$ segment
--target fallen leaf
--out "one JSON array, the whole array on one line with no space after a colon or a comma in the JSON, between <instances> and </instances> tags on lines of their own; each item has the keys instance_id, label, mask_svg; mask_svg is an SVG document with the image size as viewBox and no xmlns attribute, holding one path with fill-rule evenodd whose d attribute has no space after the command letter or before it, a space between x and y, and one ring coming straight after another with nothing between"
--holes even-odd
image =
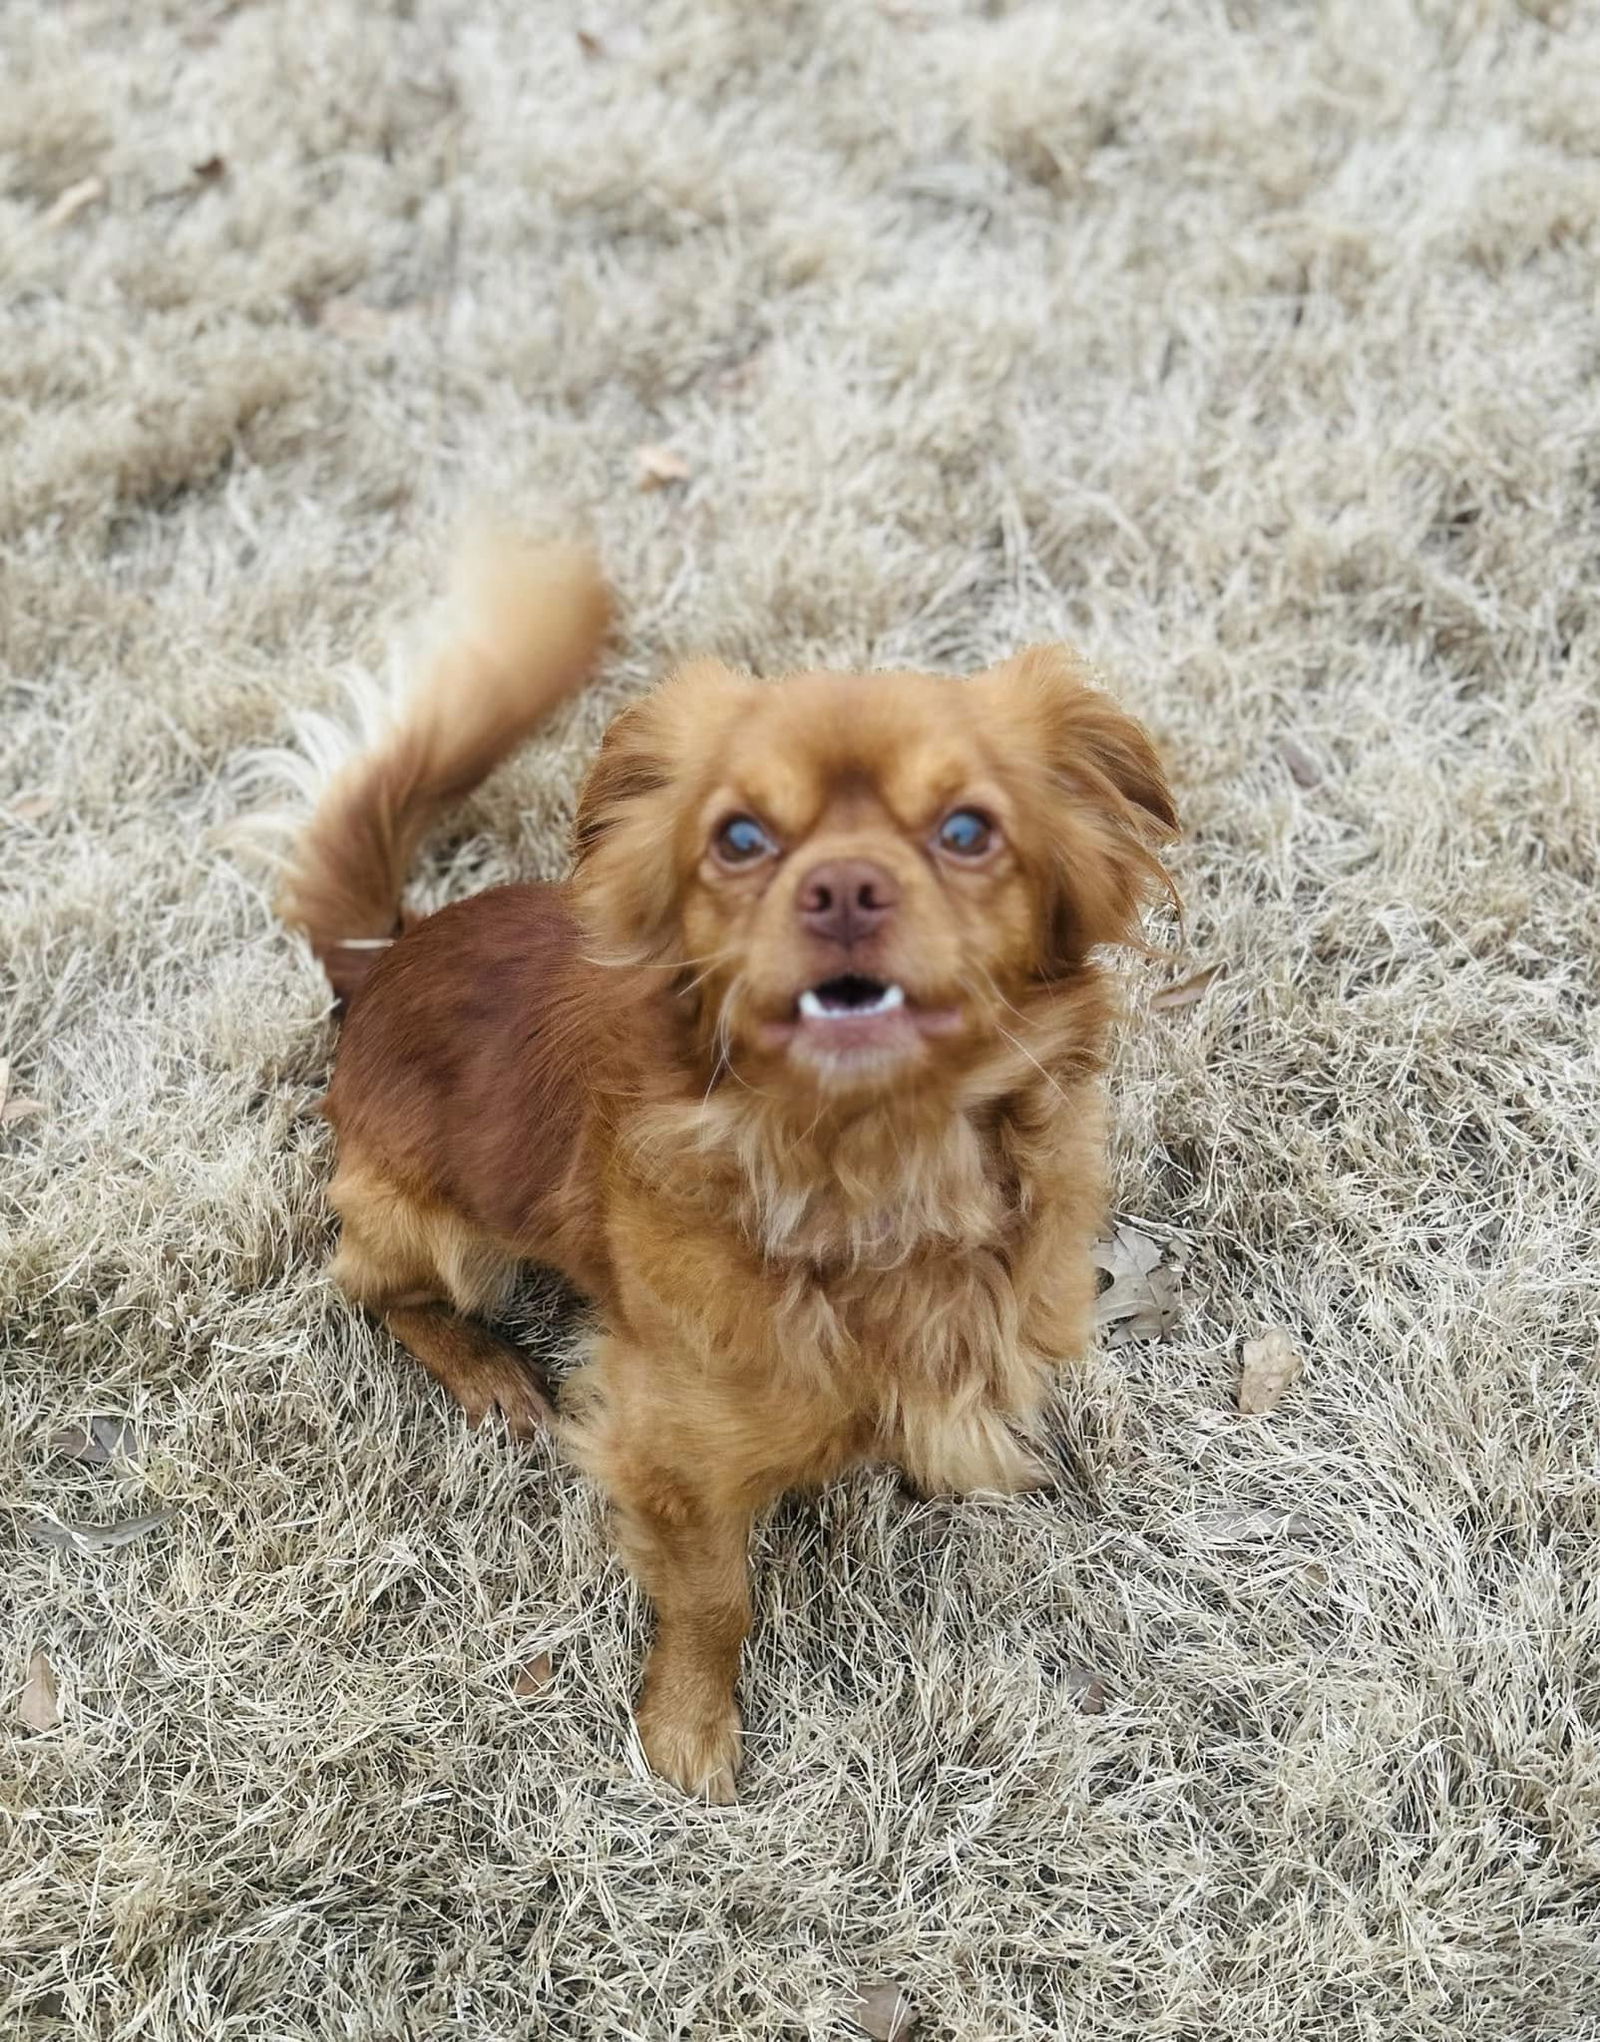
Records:
<instances>
[{"instance_id":1,"label":"fallen leaf","mask_svg":"<svg viewBox=\"0 0 1600 2042\"><path fill-rule=\"evenodd\" d=\"M1196 972L1184 979L1157 991L1152 997L1150 1004L1153 1010L1174 1010L1188 1007L1198 1002L1212 983L1226 971L1226 964L1218 963Z\"/></svg>"},{"instance_id":2,"label":"fallen leaf","mask_svg":"<svg viewBox=\"0 0 1600 2042\"><path fill-rule=\"evenodd\" d=\"M1095 1260L1115 1278L1126 1267L1142 1274L1147 1274L1161 1267L1163 1256L1162 1243L1127 1223L1116 1222L1110 1239L1097 1244Z\"/></svg>"},{"instance_id":3,"label":"fallen leaf","mask_svg":"<svg viewBox=\"0 0 1600 2042\"><path fill-rule=\"evenodd\" d=\"M1253 1510L1236 1509L1221 1512L1199 1521L1196 1528L1206 1539L1221 1544L1244 1543L1262 1539L1299 1536L1314 1530L1313 1520L1307 1514L1284 1508L1264 1508Z\"/></svg>"},{"instance_id":4,"label":"fallen leaf","mask_svg":"<svg viewBox=\"0 0 1600 2042\"><path fill-rule=\"evenodd\" d=\"M553 1672L552 1656L546 1651L526 1662L519 1669L514 1682L514 1694L520 1698L527 1698L541 1693L550 1683Z\"/></svg>"},{"instance_id":5,"label":"fallen leaf","mask_svg":"<svg viewBox=\"0 0 1600 2042\"><path fill-rule=\"evenodd\" d=\"M764 366L762 350L754 350L715 373L715 386L720 393L732 397L742 394Z\"/></svg>"},{"instance_id":6,"label":"fallen leaf","mask_svg":"<svg viewBox=\"0 0 1600 2042\"><path fill-rule=\"evenodd\" d=\"M663 445L645 445L636 450L640 488L647 491L661 488L672 483L686 481L692 473L689 463L674 450Z\"/></svg>"},{"instance_id":7,"label":"fallen leaf","mask_svg":"<svg viewBox=\"0 0 1600 2042\"><path fill-rule=\"evenodd\" d=\"M40 1543L55 1546L63 1550L92 1554L112 1550L132 1542L168 1521L176 1513L169 1509L106 1526L98 1526L46 1520L32 1520L24 1522L23 1531Z\"/></svg>"},{"instance_id":8,"label":"fallen leaf","mask_svg":"<svg viewBox=\"0 0 1600 2042\"><path fill-rule=\"evenodd\" d=\"M597 59L605 54L605 46L600 37L584 29L575 30L576 39L583 54L592 59Z\"/></svg>"},{"instance_id":9,"label":"fallen leaf","mask_svg":"<svg viewBox=\"0 0 1600 2042\"><path fill-rule=\"evenodd\" d=\"M9 1124L39 1115L44 1112L43 1102L30 1097L18 1096L7 1100L0 1112L0 1124Z\"/></svg>"},{"instance_id":10,"label":"fallen leaf","mask_svg":"<svg viewBox=\"0 0 1600 2042\"><path fill-rule=\"evenodd\" d=\"M111 1416L94 1416L85 1425L65 1428L52 1435L51 1445L54 1452L90 1465L104 1465L120 1455L132 1459L137 1451L137 1440L131 1421Z\"/></svg>"},{"instance_id":11,"label":"fallen leaf","mask_svg":"<svg viewBox=\"0 0 1600 2042\"><path fill-rule=\"evenodd\" d=\"M44 215L43 223L47 230L55 231L67 223L80 212L105 196L106 188L105 181L97 176L90 176L70 186L59 195Z\"/></svg>"},{"instance_id":12,"label":"fallen leaf","mask_svg":"<svg viewBox=\"0 0 1600 2042\"><path fill-rule=\"evenodd\" d=\"M1286 1391L1302 1375L1304 1364L1303 1358L1286 1327L1276 1326L1267 1329L1259 1338L1244 1342L1242 1371L1238 1391L1238 1408L1243 1414L1262 1415L1273 1411Z\"/></svg>"},{"instance_id":13,"label":"fallen leaf","mask_svg":"<svg viewBox=\"0 0 1600 2042\"><path fill-rule=\"evenodd\" d=\"M381 338L389 331L390 319L387 313L350 296L340 296L323 301L317 309L316 324L339 338L355 340Z\"/></svg>"},{"instance_id":14,"label":"fallen leaf","mask_svg":"<svg viewBox=\"0 0 1600 2042\"><path fill-rule=\"evenodd\" d=\"M917 2012L904 1988L890 1981L863 1984L858 1990L855 2002L845 2011L853 2024L877 2042L903 2042L914 2033L918 2019Z\"/></svg>"},{"instance_id":15,"label":"fallen leaf","mask_svg":"<svg viewBox=\"0 0 1600 2042\"><path fill-rule=\"evenodd\" d=\"M1309 789L1319 785L1323 777L1322 770L1310 753L1293 738L1287 736L1279 740L1278 751L1293 780L1302 788Z\"/></svg>"},{"instance_id":16,"label":"fallen leaf","mask_svg":"<svg viewBox=\"0 0 1600 2042\"><path fill-rule=\"evenodd\" d=\"M1119 1222L1110 1239L1096 1243L1091 1252L1094 1263L1112 1279L1096 1300L1096 1323L1107 1344L1114 1347L1131 1340L1165 1337L1177 1320L1178 1290L1175 1270L1165 1265L1166 1252L1160 1243Z\"/></svg>"},{"instance_id":17,"label":"fallen leaf","mask_svg":"<svg viewBox=\"0 0 1600 2042\"><path fill-rule=\"evenodd\" d=\"M19 1712L28 1728L41 1734L55 1728L60 1722L57 1679L51 1662L42 1650L36 1650L32 1655L26 1680L20 1697Z\"/></svg>"},{"instance_id":18,"label":"fallen leaf","mask_svg":"<svg viewBox=\"0 0 1600 2042\"><path fill-rule=\"evenodd\" d=\"M214 183L220 181L226 173L227 166L225 158L219 154L214 154L192 166L192 175L201 183Z\"/></svg>"},{"instance_id":19,"label":"fallen leaf","mask_svg":"<svg viewBox=\"0 0 1600 2042\"><path fill-rule=\"evenodd\" d=\"M1079 1714L1098 1715L1105 1712L1107 1692L1103 1679L1088 1668L1076 1667L1069 1670L1064 1683L1067 1693L1075 1698Z\"/></svg>"},{"instance_id":20,"label":"fallen leaf","mask_svg":"<svg viewBox=\"0 0 1600 2042\"><path fill-rule=\"evenodd\" d=\"M31 821L42 817L57 805L59 797L55 793L42 792L21 799L11 804L9 815L16 820Z\"/></svg>"}]
</instances>

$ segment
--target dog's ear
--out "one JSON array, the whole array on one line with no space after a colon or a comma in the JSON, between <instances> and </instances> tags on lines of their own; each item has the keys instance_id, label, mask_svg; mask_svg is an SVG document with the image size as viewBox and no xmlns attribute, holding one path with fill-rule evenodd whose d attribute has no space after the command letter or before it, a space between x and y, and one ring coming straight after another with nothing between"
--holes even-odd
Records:
<instances>
[{"instance_id":1,"label":"dog's ear","mask_svg":"<svg viewBox=\"0 0 1600 2042\"><path fill-rule=\"evenodd\" d=\"M1093 670L1079 654L1063 644L1031 646L978 678L1003 693L1011 706L1032 721L1050 768L1100 797L1137 834L1162 841L1179 831L1179 815L1159 757L1145 729L1096 684Z\"/></svg>"},{"instance_id":2,"label":"dog's ear","mask_svg":"<svg viewBox=\"0 0 1600 2042\"><path fill-rule=\"evenodd\" d=\"M1137 942L1142 905L1153 892L1176 893L1155 850L1180 829L1177 807L1158 754L1143 727L1093 682L1092 669L1066 645L1034 646L978 676L975 684L990 694L996 727L1009 735L1009 749L1023 759L1041 793L1051 894L1044 972L1052 975L1077 963L1098 943Z\"/></svg>"},{"instance_id":3,"label":"dog's ear","mask_svg":"<svg viewBox=\"0 0 1600 2042\"><path fill-rule=\"evenodd\" d=\"M580 794L573 826L576 902L581 919L605 956L639 962L660 960L669 954L675 933L681 840L685 819L697 806L703 769L717 731L752 683L717 661L698 661L679 669L655 691L623 711L609 726Z\"/></svg>"},{"instance_id":4,"label":"dog's ear","mask_svg":"<svg viewBox=\"0 0 1600 2042\"><path fill-rule=\"evenodd\" d=\"M609 726L583 784L573 822L573 851L580 865L605 834L625 821L633 804L666 788L671 778L663 732L655 728L660 719L652 697L625 708Z\"/></svg>"}]
</instances>

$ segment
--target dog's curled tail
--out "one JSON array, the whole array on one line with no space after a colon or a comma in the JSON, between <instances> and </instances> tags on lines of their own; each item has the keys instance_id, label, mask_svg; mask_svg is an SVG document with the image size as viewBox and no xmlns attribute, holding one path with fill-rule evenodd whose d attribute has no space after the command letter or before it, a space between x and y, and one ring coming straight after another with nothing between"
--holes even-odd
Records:
<instances>
[{"instance_id":1,"label":"dog's curled tail","mask_svg":"<svg viewBox=\"0 0 1600 2042\"><path fill-rule=\"evenodd\" d=\"M283 921L305 932L341 1003L349 998L399 927L401 896L409 866L426 833L448 806L467 795L590 675L608 635L612 614L611 596L592 553L580 546L539 545L499 535L479 537L462 550L453 578L448 618L417 681L390 724L331 778L289 856L277 903Z\"/></svg>"}]
</instances>

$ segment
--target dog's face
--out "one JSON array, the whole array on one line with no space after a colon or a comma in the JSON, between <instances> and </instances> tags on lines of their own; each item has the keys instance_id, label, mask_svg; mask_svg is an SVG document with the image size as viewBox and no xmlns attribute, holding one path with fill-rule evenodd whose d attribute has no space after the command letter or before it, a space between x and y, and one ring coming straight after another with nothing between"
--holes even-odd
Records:
<instances>
[{"instance_id":1,"label":"dog's face","mask_svg":"<svg viewBox=\"0 0 1600 2042\"><path fill-rule=\"evenodd\" d=\"M1146 734L1107 697L1090 687L1072 653L1039 647L970 680L909 673L803 674L764 684L710 662L687 667L612 725L584 792L577 820L579 908L602 952L663 969L695 1008L705 1055L761 1087L850 1095L957 1074L1022 1026L1022 1014L1082 973L1091 947L1135 934L1142 897L1161 872L1148 844L1177 827L1172 799Z\"/></svg>"}]
</instances>

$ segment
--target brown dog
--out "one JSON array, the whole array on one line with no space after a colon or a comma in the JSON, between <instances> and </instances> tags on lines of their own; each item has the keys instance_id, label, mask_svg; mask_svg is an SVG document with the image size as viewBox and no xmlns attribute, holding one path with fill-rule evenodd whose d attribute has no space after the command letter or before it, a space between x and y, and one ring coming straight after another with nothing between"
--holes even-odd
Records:
<instances>
[{"instance_id":1,"label":"brown dog","mask_svg":"<svg viewBox=\"0 0 1600 2042\"><path fill-rule=\"evenodd\" d=\"M471 627L442 653L397 728L331 786L297 850L284 904L352 1003L326 1108L339 1136L337 1280L382 1319L476 1419L495 1406L520 1430L552 1415L527 1361L478 1321L524 1258L555 1266L597 1305L601 1334L565 1399L562 1435L612 1499L621 1547L659 1615L637 1719L651 1764L690 1792L731 1799L741 1743L735 1679L750 1612L747 1546L753 1515L790 1487L819 1484L864 1459L896 1463L924 1489L1015 1491L1042 1477L1030 1441L1052 1374L1085 1343L1095 1285L1088 1251L1102 1216L1100 1067L1113 1001L1095 947L1137 938L1141 899L1163 876L1150 845L1177 828L1174 804L1150 742L1062 646L1035 648L973 677L807 672L764 683L710 660L688 665L613 722L581 795L571 882L500 887L434 914L394 942L404 871L427 825L522 739L599 656L610 603L587 556L499 550L478 572Z\"/></svg>"}]
</instances>

